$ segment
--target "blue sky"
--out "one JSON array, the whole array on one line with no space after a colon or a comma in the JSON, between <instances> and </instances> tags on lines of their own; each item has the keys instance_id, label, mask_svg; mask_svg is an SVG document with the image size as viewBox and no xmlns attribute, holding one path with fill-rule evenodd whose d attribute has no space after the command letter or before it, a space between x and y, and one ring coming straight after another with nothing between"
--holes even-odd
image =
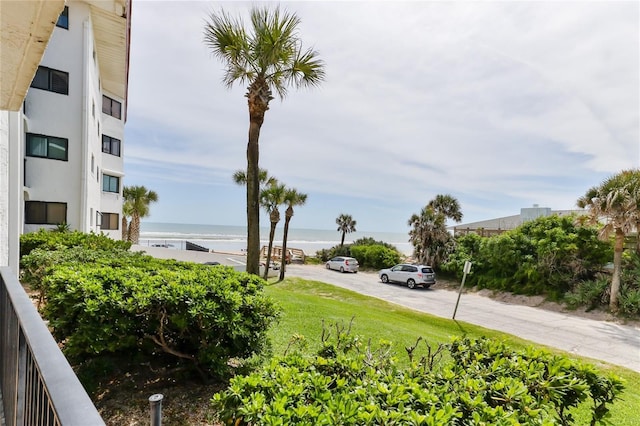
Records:
<instances>
[{"instance_id":1,"label":"blue sky","mask_svg":"<svg viewBox=\"0 0 640 426\"><path fill-rule=\"evenodd\" d=\"M313 47L326 64L326 81L316 89L291 90L286 100L273 99L260 135L260 165L282 182L309 195L306 205L297 208L291 226L297 228L335 229L335 218L342 213L353 215L359 231L406 232L408 219L438 194L451 194L460 201L464 223L510 215L534 204L555 209L573 209L577 198L615 172L640 165L640 3L636 1L330 2L283 2L279 5L301 17L300 35L305 46ZM206 15L221 8L245 19L252 2L133 1L128 116L124 144L126 185L144 185L160 195L147 221L202 224L245 225L245 190L232 182L233 171L246 168L248 114L244 87L237 85L230 90L221 84L223 64L213 57L202 42Z\"/></svg>"}]
</instances>

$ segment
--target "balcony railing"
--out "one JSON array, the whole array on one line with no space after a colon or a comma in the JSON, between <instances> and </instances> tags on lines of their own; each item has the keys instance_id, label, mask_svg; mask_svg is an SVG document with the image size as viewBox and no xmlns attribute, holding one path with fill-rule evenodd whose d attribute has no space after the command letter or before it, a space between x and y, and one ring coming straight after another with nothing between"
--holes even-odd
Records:
<instances>
[{"instance_id":1,"label":"balcony railing","mask_svg":"<svg viewBox=\"0 0 640 426\"><path fill-rule=\"evenodd\" d=\"M104 425L104 422L21 285L8 267L0 267L0 385L5 422L7 426L37 426L41 425L82 426Z\"/></svg>"}]
</instances>

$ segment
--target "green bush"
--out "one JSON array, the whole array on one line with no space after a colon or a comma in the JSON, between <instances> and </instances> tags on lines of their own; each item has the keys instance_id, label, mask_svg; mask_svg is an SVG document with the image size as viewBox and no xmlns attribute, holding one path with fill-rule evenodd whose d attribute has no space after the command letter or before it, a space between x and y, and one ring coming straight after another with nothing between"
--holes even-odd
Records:
<instances>
[{"instance_id":1,"label":"green bush","mask_svg":"<svg viewBox=\"0 0 640 426\"><path fill-rule=\"evenodd\" d=\"M576 285L575 289L565 295L565 302L569 307L574 309L585 305L589 311L606 304L608 300L608 292L610 285L610 277L603 274L592 280L584 281Z\"/></svg>"},{"instance_id":2,"label":"green bush","mask_svg":"<svg viewBox=\"0 0 640 426\"><path fill-rule=\"evenodd\" d=\"M597 273L601 271L604 264L612 258L612 247L608 242L600 241L595 228L576 225L574 216L561 216L553 215L528 222L515 229L493 237L483 238L476 236L466 236L458 239L456 243L456 251L443 266L444 270L455 273L461 278L464 261L469 260L473 262L472 274L467 277L467 285L525 294L545 294L554 299L560 299L579 282L594 279Z\"/></svg>"},{"instance_id":3,"label":"green bush","mask_svg":"<svg viewBox=\"0 0 640 426\"><path fill-rule=\"evenodd\" d=\"M377 269L388 268L400 262L401 256L399 252L394 247L393 249L382 245L353 245L350 249L351 256L357 259L361 267Z\"/></svg>"},{"instance_id":4,"label":"green bush","mask_svg":"<svg viewBox=\"0 0 640 426\"><path fill-rule=\"evenodd\" d=\"M618 377L601 375L591 367L539 350L513 351L500 342L484 339L455 338L451 344L434 350L430 347L419 360L414 352L417 346L408 349L412 365L405 369L398 367L389 349L390 343L381 343L378 348L363 345L361 339L340 332L332 342L325 341L317 356L306 357L296 352L275 359L261 370L250 375L233 377L228 388L214 395L212 401L219 420L224 424L245 425L380 425L442 425L446 424L465 425L532 425L573 424L571 409L579 405L590 406L594 423L607 417L609 404L617 398L624 387Z\"/></svg>"},{"instance_id":5,"label":"green bush","mask_svg":"<svg viewBox=\"0 0 640 426\"><path fill-rule=\"evenodd\" d=\"M96 250L98 249L107 250L115 249L126 250L130 249L131 243L123 241L110 239L106 234L87 233L83 233L79 231L68 232L53 230L40 229L39 231L21 235L20 240L20 257L27 255L34 249L39 248L46 250L54 250L65 247L83 247Z\"/></svg>"},{"instance_id":6,"label":"green bush","mask_svg":"<svg viewBox=\"0 0 640 426\"><path fill-rule=\"evenodd\" d=\"M203 375L222 376L229 373L231 359L241 360L262 354L268 347L266 335L269 327L278 317L277 307L263 292L264 281L256 276L237 272L232 268L153 258L140 252L130 252L128 243L116 242L103 235L44 231L24 236L24 255L21 259L22 282L39 292L43 315L49 322L54 337L62 343L64 352L77 361L103 354L133 351L151 356L159 351L190 361Z\"/></svg>"},{"instance_id":7,"label":"green bush","mask_svg":"<svg viewBox=\"0 0 640 426\"><path fill-rule=\"evenodd\" d=\"M63 352L73 357L82 358L99 354L135 350L151 347L193 362L200 369L211 375L225 375L228 371L227 363L233 358L244 359L260 353L266 346L266 332L278 314L274 304L263 292L264 281L253 275L237 272L227 267L211 267L184 262L181 268L162 268L162 262L154 262L153 268L131 265L113 266L97 264L71 264L59 265L45 278L46 302L43 312L57 340L64 342Z\"/></svg>"},{"instance_id":8,"label":"green bush","mask_svg":"<svg viewBox=\"0 0 640 426\"><path fill-rule=\"evenodd\" d=\"M361 267L379 269L393 266L401 261L402 255L394 245L381 241L377 241L370 237L365 237L354 241L353 245L335 246L330 249L323 249L316 252L316 257L323 262L325 262L334 257L341 256L346 256L353 257L357 259Z\"/></svg>"}]
</instances>

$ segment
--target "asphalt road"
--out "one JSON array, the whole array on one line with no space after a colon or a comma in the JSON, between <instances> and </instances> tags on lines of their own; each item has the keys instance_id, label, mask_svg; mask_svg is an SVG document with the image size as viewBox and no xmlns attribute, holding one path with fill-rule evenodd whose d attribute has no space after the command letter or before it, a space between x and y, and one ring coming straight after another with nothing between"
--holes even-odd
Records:
<instances>
[{"instance_id":1,"label":"asphalt road","mask_svg":"<svg viewBox=\"0 0 640 426\"><path fill-rule=\"evenodd\" d=\"M463 293L456 314L457 320L508 333L533 342L566 351L570 353L621 366L640 372L640 328L602 321L597 321L561 313L519 305L512 305L470 293ZM300 265L287 265L287 275L325 282L413 309L446 318L452 318L458 293L450 290L439 289L437 285L428 290L418 289L411 290L405 287L394 284L383 284L375 273L360 272L356 274L327 270L324 266Z\"/></svg>"},{"instance_id":2,"label":"asphalt road","mask_svg":"<svg viewBox=\"0 0 640 426\"><path fill-rule=\"evenodd\" d=\"M508 304L470 293L463 293L456 315L458 320L511 334L535 343L563 350L570 353L621 366L640 372L640 328L603 321L598 321L526 306ZM323 265L287 265L286 275L325 282L413 309L446 318L452 318L458 292L436 287L427 290L419 289L412 290L395 284L383 284L375 273L360 272L353 274L327 270ZM219 253L208 253L140 246L133 246L132 251L142 250L155 257L200 262L215 261L242 269L246 257L242 255Z\"/></svg>"}]
</instances>

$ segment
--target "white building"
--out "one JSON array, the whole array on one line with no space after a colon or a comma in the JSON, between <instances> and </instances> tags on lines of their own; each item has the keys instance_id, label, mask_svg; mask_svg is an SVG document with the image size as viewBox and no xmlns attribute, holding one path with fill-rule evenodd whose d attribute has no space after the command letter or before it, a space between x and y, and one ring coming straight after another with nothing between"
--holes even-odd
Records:
<instances>
[{"instance_id":1,"label":"white building","mask_svg":"<svg viewBox=\"0 0 640 426\"><path fill-rule=\"evenodd\" d=\"M124 140L124 125L126 117L130 16L130 0L125 0L1 2L2 28L2 101L0 119L0 264L8 264L17 270L19 234L66 223L72 230L104 232L115 238L121 238L122 191ZM41 52L43 44L46 48L43 57ZM39 48L41 59L37 63L38 53Z\"/></svg>"}]
</instances>

